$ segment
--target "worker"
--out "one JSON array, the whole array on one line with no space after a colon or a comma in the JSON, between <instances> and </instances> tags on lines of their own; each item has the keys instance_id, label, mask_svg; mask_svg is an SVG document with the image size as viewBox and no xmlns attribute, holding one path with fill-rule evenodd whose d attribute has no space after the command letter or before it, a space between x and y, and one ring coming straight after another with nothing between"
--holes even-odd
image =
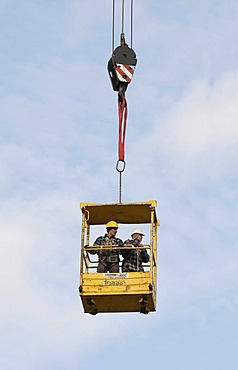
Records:
<instances>
[{"instance_id":1,"label":"worker","mask_svg":"<svg viewBox=\"0 0 238 370\"><path fill-rule=\"evenodd\" d=\"M131 248L133 249L126 249L122 251L122 255L124 258L122 264L122 272L137 272L135 271L143 272L144 270L142 264L143 262L146 263L148 262L150 258L148 253L147 253L146 249L137 249ZM144 235L142 230L138 228L139 229L134 229L131 234L131 239L127 239L124 243L125 248L126 247L131 245L134 247L139 247L142 241Z\"/></svg>"},{"instance_id":2,"label":"worker","mask_svg":"<svg viewBox=\"0 0 238 370\"><path fill-rule=\"evenodd\" d=\"M119 258L120 250L116 249L108 250L99 249L94 251L92 250L88 253L94 254L98 254L99 264L98 262L97 272L100 273L107 273L105 272L115 273L119 272ZM110 247L111 245L116 246L123 246L123 241L116 236L118 229L118 223L115 221L109 221L106 225L106 229L107 233L103 236L99 236L95 241L93 245L94 247L102 245L106 247Z\"/></svg>"}]
</instances>

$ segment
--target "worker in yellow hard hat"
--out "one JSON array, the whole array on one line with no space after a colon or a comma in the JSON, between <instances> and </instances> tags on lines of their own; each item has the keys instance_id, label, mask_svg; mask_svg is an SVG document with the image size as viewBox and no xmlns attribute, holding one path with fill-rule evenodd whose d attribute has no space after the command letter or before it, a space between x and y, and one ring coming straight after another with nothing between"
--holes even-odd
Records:
<instances>
[{"instance_id":1,"label":"worker in yellow hard hat","mask_svg":"<svg viewBox=\"0 0 238 370\"><path fill-rule=\"evenodd\" d=\"M120 250L111 248L113 249L107 250L100 249L93 251L92 250L88 253L94 254L98 254L99 264L98 262L97 272L102 273L108 272L113 273L119 272L119 258ZM118 229L118 223L115 221L109 221L106 225L106 234L103 236L99 236L95 241L93 245L96 247L102 245L106 247L110 247L111 246L116 247L123 246L123 241L116 236Z\"/></svg>"},{"instance_id":2,"label":"worker in yellow hard hat","mask_svg":"<svg viewBox=\"0 0 238 370\"><path fill-rule=\"evenodd\" d=\"M133 248L131 249L125 249L122 253L122 254L124 258L122 264L122 272L137 272L135 271L143 272L144 270L142 264L142 263L146 263L148 262L150 257L146 250L147 249L137 249ZM125 248L126 247L128 246L139 247L142 241L144 234L142 230L138 228L135 228L131 233L131 239L127 239L124 243Z\"/></svg>"}]
</instances>

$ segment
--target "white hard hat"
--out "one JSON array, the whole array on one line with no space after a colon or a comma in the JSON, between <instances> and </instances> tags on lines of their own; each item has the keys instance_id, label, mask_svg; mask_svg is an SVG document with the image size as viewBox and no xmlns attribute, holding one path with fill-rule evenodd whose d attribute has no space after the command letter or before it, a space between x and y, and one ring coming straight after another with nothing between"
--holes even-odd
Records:
<instances>
[{"instance_id":1,"label":"white hard hat","mask_svg":"<svg viewBox=\"0 0 238 370\"><path fill-rule=\"evenodd\" d=\"M131 235L132 236L135 234L139 234L144 236L144 234L142 230L138 228L139 229L136 229L132 230Z\"/></svg>"}]
</instances>

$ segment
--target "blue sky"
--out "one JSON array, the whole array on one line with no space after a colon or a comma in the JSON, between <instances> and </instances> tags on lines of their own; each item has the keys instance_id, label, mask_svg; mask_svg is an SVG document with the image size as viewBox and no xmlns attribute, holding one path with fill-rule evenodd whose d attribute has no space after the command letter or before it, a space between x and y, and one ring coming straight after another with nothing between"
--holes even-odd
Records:
<instances>
[{"instance_id":1,"label":"blue sky","mask_svg":"<svg viewBox=\"0 0 238 370\"><path fill-rule=\"evenodd\" d=\"M0 67L0 196L1 296L0 315L1 319L0 366L3 370L37 369L103 369L112 365L114 370L155 366L164 370L211 370L237 369L238 363L236 354L238 293L237 203L238 101L237 35L238 31L238 1L202 0L134 1L134 38L133 47L137 54L138 62L132 83L127 92L129 111L126 145L126 170L123 175L122 201L129 202L157 199L158 203L157 213L162 222L159 232L158 312L147 315L133 314L102 314L94 317L84 314L78 295L81 214L79 202L112 203L118 201L118 177L115 167L117 156L117 95L112 90L107 73L107 63L111 53L111 1L53 0L30 1L0 0ZM118 236L124 239L129 235L121 228ZM118 23L115 45L119 44L119 28Z\"/></svg>"}]
</instances>

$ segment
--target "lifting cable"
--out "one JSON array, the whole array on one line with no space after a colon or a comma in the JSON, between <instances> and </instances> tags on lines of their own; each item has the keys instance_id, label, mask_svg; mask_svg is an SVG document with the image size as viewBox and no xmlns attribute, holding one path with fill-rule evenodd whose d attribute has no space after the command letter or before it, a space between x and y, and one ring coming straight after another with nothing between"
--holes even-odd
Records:
<instances>
[{"instance_id":1,"label":"lifting cable","mask_svg":"<svg viewBox=\"0 0 238 370\"><path fill-rule=\"evenodd\" d=\"M112 9L112 56L108 63L108 70L112 85L114 91L118 91L118 117L119 121L118 144L118 158L116 166L116 169L119 173L119 203L121 203L122 183L122 173L124 172L126 163L125 160L125 144L126 128L128 113L128 107L125 94L128 84L131 82L137 61L135 52L132 50L133 28L133 0L131 0L130 7L130 29L131 43L130 47L126 44L124 31L125 15L125 0L121 0L121 25L120 46L114 49L115 31L115 0L113 0Z\"/></svg>"}]
</instances>

